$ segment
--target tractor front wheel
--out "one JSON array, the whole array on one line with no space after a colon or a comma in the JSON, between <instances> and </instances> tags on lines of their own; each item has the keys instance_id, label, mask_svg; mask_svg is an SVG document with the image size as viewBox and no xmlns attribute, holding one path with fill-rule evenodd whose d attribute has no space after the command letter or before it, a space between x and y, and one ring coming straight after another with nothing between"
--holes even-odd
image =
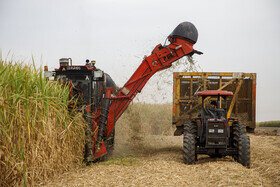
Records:
<instances>
[{"instance_id":1,"label":"tractor front wheel","mask_svg":"<svg viewBox=\"0 0 280 187\"><path fill-rule=\"evenodd\" d=\"M239 140L241 135L246 135L246 130L245 125L241 122L235 121L232 125L231 130L230 143L233 147L238 149ZM237 161L238 161L238 154L234 155L233 156L234 160Z\"/></svg>"},{"instance_id":2,"label":"tractor front wheel","mask_svg":"<svg viewBox=\"0 0 280 187\"><path fill-rule=\"evenodd\" d=\"M248 135L244 134L239 137L238 146L238 156L237 161L243 165L244 166L248 168L250 168L250 140Z\"/></svg>"}]
</instances>

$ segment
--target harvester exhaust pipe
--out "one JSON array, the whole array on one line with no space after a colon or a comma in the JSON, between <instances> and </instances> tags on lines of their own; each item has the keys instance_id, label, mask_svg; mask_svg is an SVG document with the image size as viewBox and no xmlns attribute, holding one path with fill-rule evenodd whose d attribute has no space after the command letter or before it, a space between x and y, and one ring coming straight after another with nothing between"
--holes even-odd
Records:
<instances>
[{"instance_id":1,"label":"harvester exhaust pipe","mask_svg":"<svg viewBox=\"0 0 280 187\"><path fill-rule=\"evenodd\" d=\"M60 66L69 66L69 63L71 67L72 65L72 59L70 58L62 58L58 60L60 61L59 62Z\"/></svg>"}]
</instances>

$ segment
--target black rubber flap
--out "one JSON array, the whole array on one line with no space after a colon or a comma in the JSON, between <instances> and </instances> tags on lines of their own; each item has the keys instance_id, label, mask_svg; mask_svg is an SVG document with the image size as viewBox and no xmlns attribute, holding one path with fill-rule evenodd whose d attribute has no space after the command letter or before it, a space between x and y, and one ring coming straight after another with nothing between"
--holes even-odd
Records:
<instances>
[{"instance_id":1,"label":"black rubber flap","mask_svg":"<svg viewBox=\"0 0 280 187\"><path fill-rule=\"evenodd\" d=\"M182 22L176 27L170 35L170 37L174 38L179 37L185 38L186 39L192 43L195 44L197 42L198 36L198 32L196 28L192 23L188 22Z\"/></svg>"}]
</instances>

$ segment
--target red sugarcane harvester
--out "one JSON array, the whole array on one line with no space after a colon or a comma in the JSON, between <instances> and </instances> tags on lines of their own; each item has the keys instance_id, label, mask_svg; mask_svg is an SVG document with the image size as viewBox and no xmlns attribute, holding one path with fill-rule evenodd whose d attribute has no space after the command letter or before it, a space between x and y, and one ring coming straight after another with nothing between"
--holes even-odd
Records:
<instances>
[{"instance_id":1,"label":"red sugarcane harvester","mask_svg":"<svg viewBox=\"0 0 280 187\"><path fill-rule=\"evenodd\" d=\"M130 103L143 88L149 79L158 71L171 67L172 63L187 55L191 56L195 53L202 54L202 53L193 49L193 45L197 42L198 34L196 27L191 22L183 22L177 26L174 30L168 37L170 44L168 45L164 45L158 44L149 56L145 56L142 62L135 72L122 88L117 89L115 84L109 75L100 70L95 68L94 62L90 63L88 60L86 65L72 65L72 60L64 59L60 59L60 67L54 71L55 79L69 84L71 92L71 97L76 97L79 101L75 108L81 108L84 112L84 117L87 122L87 126L86 135L87 139L85 147L85 158L86 162L97 161L112 153L114 142L114 134L115 124L127 108Z\"/></svg>"}]
</instances>

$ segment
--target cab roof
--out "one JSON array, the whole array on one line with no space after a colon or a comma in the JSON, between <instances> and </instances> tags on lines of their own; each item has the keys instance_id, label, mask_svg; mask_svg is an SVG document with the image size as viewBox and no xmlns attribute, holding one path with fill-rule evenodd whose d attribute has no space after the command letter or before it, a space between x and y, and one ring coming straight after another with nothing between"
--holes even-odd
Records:
<instances>
[{"instance_id":1,"label":"cab roof","mask_svg":"<svg viewBox=\"0 0 280 187\"><path fill-rule=\"evenodd\" d=\"M208 91L203 91L196 93L196 95L201 96L220 96L218 95L223 96L232 96L233 94L233 93L229 91L225 91L211 90L206 90Z\"/></svg>"}]
</instances>

